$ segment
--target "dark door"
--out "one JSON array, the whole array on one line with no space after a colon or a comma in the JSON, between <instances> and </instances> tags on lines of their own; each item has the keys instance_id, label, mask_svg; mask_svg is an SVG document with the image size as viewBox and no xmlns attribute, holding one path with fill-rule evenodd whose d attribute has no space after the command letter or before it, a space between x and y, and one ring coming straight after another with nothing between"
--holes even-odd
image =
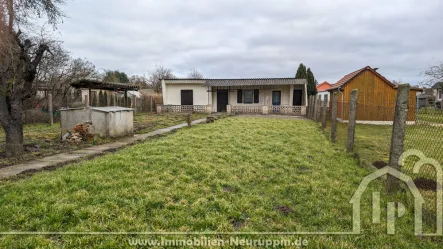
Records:
<instances>
[{"instance_id":1,"label":"dark door","mask_svg":"<svg viewBox=\"0 0 443 249\"><path fill-rule=\"evenodd\" d=\"M191 90L181 90L181 105L193 105L193 91Z\"/></svg>"},{"instance_id":2,"label":"dark door","mask_svg":"<svg viewBox=\"0 0 443 249\"><path fill-rule=\"evenodd\" d=\"M294 90L293 93L293 106L301 106L302 104L302 90Z\"/></svg>"},{"instance_id":3,"label":"dark door","mask_svg":"<svg viewBox=\"0 0 443 249\"><path fill-rule=\"evenodd\" d=\"M217 112L225 112L227 111L228 99L228 93L227 91L225 92L217 92Z\"/></svg>"},{"instance_id":4,"label":"dark door","mask_svg":"<svg viewBox=\"0 0 443 249\"><path fill-rule=\"evenodd\" d=\"M281 104L281 91L273 91L272 94L272 105L276 105L277 106Z\"/></svg>"}]
</instances>

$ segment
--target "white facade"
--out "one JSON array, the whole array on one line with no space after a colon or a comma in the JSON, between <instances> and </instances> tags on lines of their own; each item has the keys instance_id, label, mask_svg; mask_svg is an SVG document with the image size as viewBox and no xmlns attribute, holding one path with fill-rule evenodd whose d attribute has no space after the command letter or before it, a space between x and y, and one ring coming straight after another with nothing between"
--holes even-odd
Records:
<instances>
[{"instance_id":1,"label":"white facade","mask_svg":"<svg viewBox=\"0 0 443 249\"><path fill-rule=\"evenodd\" d=\"M320 100L324 100L324 97L327 96L328 96L327 108L328 106L329 108L330 93L327 91L321 91L317 93L317 97L318 96L322 99Z\"/></svg>"},{"instance_id":2,"label":"white facade","mask_svg":"<svg viewBox=\"0 0 443 249\"><path fill-rule=\"evenodd\" d=\"M163 105L181 105L181 90L192 90L193 94L193 105L208 105L210 102L210 93L206 90L208 89L202 85L205 83L170 83L162 85L163 99Z\"/></svg>"}]
</instances>

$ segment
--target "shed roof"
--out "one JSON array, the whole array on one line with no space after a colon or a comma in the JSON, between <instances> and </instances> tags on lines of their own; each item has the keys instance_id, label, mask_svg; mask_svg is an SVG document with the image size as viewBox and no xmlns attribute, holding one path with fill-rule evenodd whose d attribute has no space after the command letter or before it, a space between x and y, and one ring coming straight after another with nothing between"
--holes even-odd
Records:
<instances>
[{"instance_id":1,"label":"shed roof","mask_svg":"<svg viewBox=\"0 0 443 249\"><path fill-rule=\"evenodd\" d=\"M360 69L346 75L334 84L331 87L328 91L332 91L337 89L345 85L355 78L363 72L367 70L371 71L373 73L385 82L394 88L398 88L398 85L390 81L383 76L374 69L369 66L367 66ZM410 90L415 90L419 91L423 90L421 88L412 86Z\"/></svg>"},{"instance_id":2,"label":"shed roof","mask_svg":"<svg viewBox=\"0 0 443 249\"><path fill-rule=\"evenodd\" d=\"M236 79L169 79L164 81L167 83L181 82L192 83L201 83L205 86L252 86L275 85L303 85L308 83L305 79L285 78L238 78Z\"/></svg>"},{"instance_id":3,"label":"shed roof","mask_svg":"<svg viewBox=\"0 0 443 249\"><path fill-rule=\"evenodd\" d=\"M116 83L100 81L96 80L86 79L82 79L71 83L71 87L78 88L89 88L94 89L109 90L114 91L127 90L138 91L139 87L140 86L123 83Z\"/></svg>"}]
</instances>

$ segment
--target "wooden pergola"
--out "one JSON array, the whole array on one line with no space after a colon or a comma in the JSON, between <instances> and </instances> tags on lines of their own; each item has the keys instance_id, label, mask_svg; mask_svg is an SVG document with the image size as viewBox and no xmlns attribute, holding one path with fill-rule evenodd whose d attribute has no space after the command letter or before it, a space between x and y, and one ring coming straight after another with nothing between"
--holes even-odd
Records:
<instances>
[{"instance_id":1,"label":"wooden pergola","mask_svg":"<svg viewBox=\"0 0 443 249\"><path fill-rule=\"evenodd\" d=\"M126 105L127 107L128 101L127 91L137 91L139 90L139 86L123 83L117 83L107 82L89 79L81 79L70 84L72 88L73 87L77 89L88 89L89 91L89 105L92 105L92 90L107 90L116 92L119 91L124 91L124 97L125 107Z\"/></svg>"}]
</instances>

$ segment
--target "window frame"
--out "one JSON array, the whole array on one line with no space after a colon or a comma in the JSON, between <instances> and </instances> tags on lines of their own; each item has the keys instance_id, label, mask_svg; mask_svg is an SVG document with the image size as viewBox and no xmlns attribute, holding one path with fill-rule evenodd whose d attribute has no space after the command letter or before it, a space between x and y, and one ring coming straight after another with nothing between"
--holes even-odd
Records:
<instances>
[{"instance_id":1,"label":"window frame","mask_svg":"<svg viewBox=\"0 0 443 249\"><path fill-rule=\"evenodd\" d=\"M243 92L243 103L246 104L253 104L254 102L254 90L252 89L244 89ZM247 98L246 93L249 92L250 92L250 99L251 97L250 101L247 101Z\"/></svg>"}]
</instances>

